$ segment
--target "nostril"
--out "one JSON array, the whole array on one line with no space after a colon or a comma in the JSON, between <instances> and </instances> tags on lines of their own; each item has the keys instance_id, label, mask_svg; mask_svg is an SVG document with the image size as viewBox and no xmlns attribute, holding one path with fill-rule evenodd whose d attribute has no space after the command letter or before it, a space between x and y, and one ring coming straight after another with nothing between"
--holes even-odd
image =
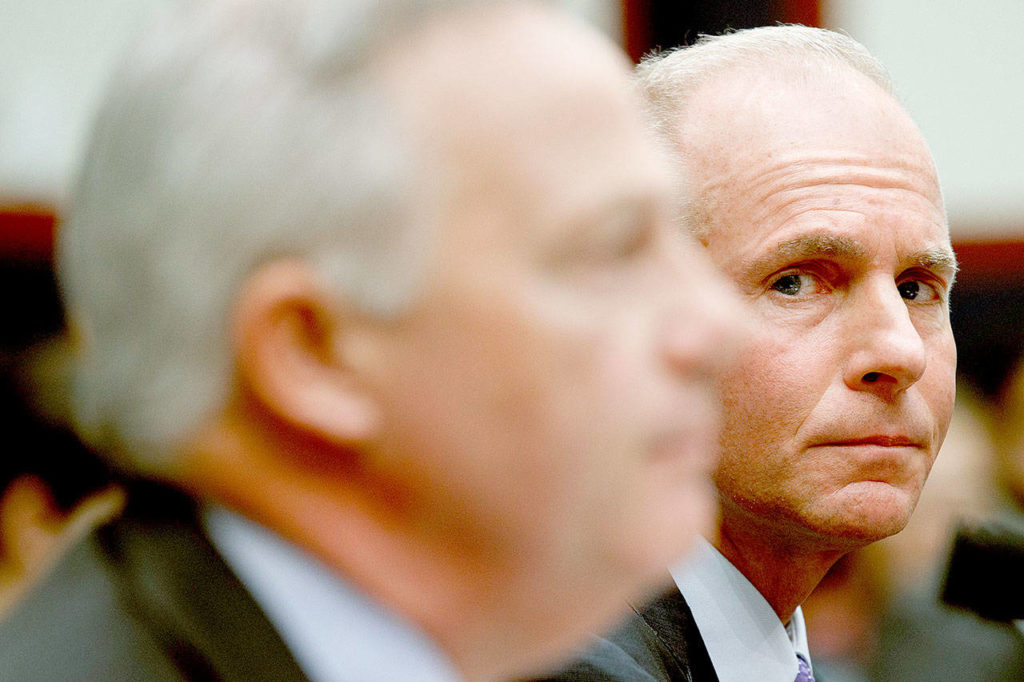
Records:
<instances>
[{"instance_id":1,"label":"nostril","mask_svg":"<svg viewBox=\"0 0 1024 682\"><path fill-rule=\"evenodd\" d=\"M876 372L869 372L863 376L863 381L867 383L873 383L877 381L880 377L880 373Z\"/></svg>"}]
</instances>

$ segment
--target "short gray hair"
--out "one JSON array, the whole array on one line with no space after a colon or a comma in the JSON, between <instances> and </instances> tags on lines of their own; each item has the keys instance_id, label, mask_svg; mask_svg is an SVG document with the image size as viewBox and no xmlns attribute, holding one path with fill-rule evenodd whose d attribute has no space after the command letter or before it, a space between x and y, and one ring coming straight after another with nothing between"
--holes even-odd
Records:
<instances>
[{"instance_id":1,"label":"short gray hair","mask_svg":"<svg viewBox=\"0 0 1024 682\"><path fill-rule=\"evenodd\" d=\"M686 189L689 169L677 134L693 96L702 86L728 70L737 68L760 69L778 68L785 65L801 65L810 70L852 70L865 76L895 98L894 88L887 70L865 47L847 35L829 30L798 25L780 25L738 30L719 35L701 35L694 45L646 55L636 69L635 79L643 94L655 130L670 147L680 188L677 216L681 227L699 233L700 218L694 215L700 210Z\"/></svg>"},{"instance_id":2,"label":"short gray hair","mask_svg":"<svg viewBox=\"0 0 1024 682\"><path fill-rule=\"evenodd\" d=\"M68 308L82 347L72 397L80 432L98 448L123 455L127 464L149 473L165 472L180 441L228 397L233 369L229 337L229 310L242 283L260 262L293 256L312 262L327 282L371 315L397 314L415 294L433 238L432 227L413 223L427 209L407 199L422 176L396 114L364 67L401 26L437 7L463 3L450 0L207 0L161 20L127 55L102 106L58 246L59 272Z\"/></svg>"}]
</instances>

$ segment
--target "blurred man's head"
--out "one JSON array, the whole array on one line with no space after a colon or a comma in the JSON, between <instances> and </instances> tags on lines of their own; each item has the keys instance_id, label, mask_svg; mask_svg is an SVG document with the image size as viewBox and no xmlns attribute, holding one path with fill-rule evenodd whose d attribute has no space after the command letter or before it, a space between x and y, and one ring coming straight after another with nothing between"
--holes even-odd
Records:
<instances>
[{"instance_id":1,"label":"blurred man's head","mask_svg":"<svg viewBox=\"0 0 1024 682\"><path fill-rule=\"evenodd\" d=\"M61 247L65 288L79 327L84 356L79 393L80 418L93 438L108 439L136 465L229 504L290 538L435 636L469 675L511 673L545 660L617 614L623 597L634 596L711 521L713 505L704 481L717 413L710 375L727 356L735 332L732 301L702 257L674 237L667 219L668 177L634 100L625 59L607 41L542 7L523 3L472 4L425 11L416 4L311 2L209 3L140 47L107 104Z\"/></svg>"},{"instance_id":2,"label":"blurred man's head","mask_svg":"<svg viewBox=\"0 0 1024 682\"><path fill-rule=\"evenodd\" d=\"M956 268L932 157L917 128L893 97L884 69L856 42L835 33L801 27L772 27L716 37L642 65L640 75L660 124L676 155L683 221L705 245L713 261L737 285L755 328L755 340L723 379L724 421L716 483L723 498L723 534L772 537L781 545L844 549L894 533L906 524L946 430L953 406L955 353L948 312L948 296Z\"/></svg>"}]
</instances>

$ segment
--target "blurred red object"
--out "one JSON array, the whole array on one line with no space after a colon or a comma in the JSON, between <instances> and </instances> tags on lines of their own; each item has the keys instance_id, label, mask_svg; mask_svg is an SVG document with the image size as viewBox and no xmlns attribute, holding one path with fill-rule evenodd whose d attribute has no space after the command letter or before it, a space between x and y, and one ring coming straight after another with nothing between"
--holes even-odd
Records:
<instances>
[{"instance_id":1,"label":"blurred red object","mask_svg":"<svg viewBox=\"0 0 1024 682\"><path fill-rule=\"evenodd\" d=\"M16 205L0 205L0 259L8 261L25 261L41 263L48 262L52 259L56 218L55 212L48 207L32 204Z\"/></svg>"}]
</instances>

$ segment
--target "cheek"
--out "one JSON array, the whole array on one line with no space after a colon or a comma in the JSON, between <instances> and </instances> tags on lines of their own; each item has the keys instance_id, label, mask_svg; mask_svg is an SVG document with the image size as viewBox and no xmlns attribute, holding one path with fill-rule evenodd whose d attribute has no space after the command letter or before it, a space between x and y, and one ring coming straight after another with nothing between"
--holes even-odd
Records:
<instances>
[{"instance_id":1,"label":"cheek","mask_svg":"<svg viewBox=\"0 0 1024 682\"><path fill-rule=\"evenodd\" d=\"M739 363L722 378L720 387L723 409L723 427L720 439L720 461L715 478L719 489L731 497L752 498L771 495L792 477L795 459L799 454L799 430L813 412L821 409L820 402L827 391L834 373L824 371L830 361L815 337L809 335L802 339L791 334L761 335L741 352Z\"/></svg>"},{"instance_id":2,"label":"cheek","mask_svg":"<svg viewBox=\"0 0 1024 682\"><path fill-rule=\"evenodd\" d=\"M502 381L495 384L503 403L491 414L502 430L508 429L512 434L491 434L516 443L505 470L527 484L523 488L523 505L538 510L544 506L559 508L554 515L569 525L588 516L609 519L624 500L622 495L636 477L639 456L636 436L646 396L635 390L641 372L629 341L621 335L605 334L594 323L575 325L570 329L554 325L537 330L526 338L519 336L528 357L505 358Z\"/></svg>"},{"instance_id":3,"label":"cheek","mask_svg":"<svg viewBox=\"0 0 1024 682\"><path fill-rule=\"evenodd\" d=\"M786 430L784 425L786 393L771 377L763 374L763 360L749 356L723 379L720 389L722 401L722 427L719 439L720 455L714 481L721 491L730 497L749 497L756 488L772 487L772 454L778 451L778 442L784 439Z\"/></svg>"},{"instance_id":4,"label":"cheek","mask_svg":"<svg viewBox=\"0 0 1024 682\"><path fill-rule=\"evenodd\" d=\"M953 415L956 387L956 352L954 343L950 334L930 355L926 372L920 383L920 393L928 404L935 422L937 439L936 452L943 439Z\"/></svg>"},{"instance_id":5,"label":"cheek","mask_svg":"<svg viewBox=\"0 0 1024 682\"><path fill-rule=\"evenodd\" d=\"M747 346L740 355L740 361L727 373L721 377L719 387L723 403L723 432L745 437L757 436L762 440L767 436L783 435L789 429L795 430L814 403L814 396L821 393L815 390L813 378L808 370L813 356L802 352L796 344L788 341L779 342L763 336Z\"/></svg>"}]
</instances>

